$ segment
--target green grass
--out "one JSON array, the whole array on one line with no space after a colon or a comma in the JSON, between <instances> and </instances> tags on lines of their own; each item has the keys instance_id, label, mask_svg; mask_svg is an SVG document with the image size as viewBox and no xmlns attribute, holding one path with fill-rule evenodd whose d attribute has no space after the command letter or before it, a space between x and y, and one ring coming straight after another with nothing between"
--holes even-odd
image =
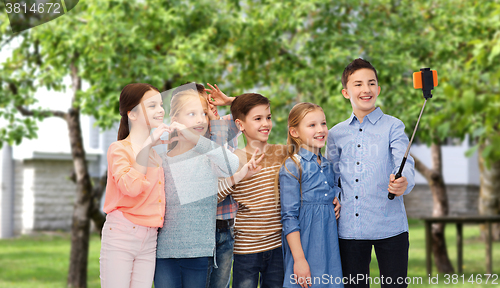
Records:
<instances>
[{"instance_id":1,"label":"green grass","mask_svg":"<svg viewBox=\"0 0 500 288\"><path fill-rule=\"evenodd\" d=\"M438 276L439 284L429 284L429 278L427 274L425 263L425 230L423 221L412 219L409 220L410 230L410 241L409 262L408 277L412 278L417 277L422 279L419 285L408 285L410 286L442 288L453 286L454 287L499 287L500 281L500 242L493 242L493 273L499 276L496 281L497 285L491 283L492 279L489 280L489 284L485 284L486 277L485 276L482 284L471 283L467 281L472 274L475 278L480 273L483 277L486 272L485 257L485 243L479 238L480 232L479 225L464 225L463 232L464 241L463 248L463 262L464 280L460 277L457 284L450 283L446 284L444 274L438 274L434 261L431 277ZM445 231L446 241L448 250L448 254L456 273L457 254L456 243L456 229L454 224L447 224ZM376 254L372 253L371 276L379 276L379 272L375 255ZM371 287L380 287L380 285L374 285Z\"/></svg>"},{"instance_id":2,"label":"green grass","mask_svg":"<svg viewBox=\"0 0 500 288\"><path fill-rule=\"evenodd\" d=\"M0 288L48 288L65 287L69 264L70 242L70 235L67 233L41 233L34 236L29 236L25 235L18 238L0 240ZM92 234L90 244L88 274L88 287L100 287L99 270L99 260L100 240L98 234Z\"/></svg>"},{"instance_id":3,"label":"green grass","mask_svg":"<svg viewBox=\"0 0 500 288\"><path fill-rule=\"evenodd\" d=\"M65 287L69 260L70 244L70 236L66 233L41 233L34 236L24 236L13 239L0 240L0 288L22 288L26 287L46 288ZM423 222L418 220L410 220L410 236L409 277L421 277L422 284L409 286L444 288L445 287L499 287L491 284L486 285L483 278L483 284L472 284L467 282L470 276L486 273L485 262L485 251L484 242L479 239L479 225L464 225L464 278L465 284L461 284L463 279L458 277L459 285L445 284L444 274L439 275L439 284L429 284L429 279L426 273L425 260L425 239ZM90 243L90 249L88 275L88 288L94 288L99 287L99 260L100 240L98 234L93 234ZM446 239L450 258L454 266L456 265L456 242L455 237L456 233L454 225L447 225L446 232ZM500 275L500 243L496 242L493 246L493 273ZM379 276L375 254L372 256L371 278ZM434 264L432 278L438 274ZM380 287L380 285L373 285L370 287ZM496 282L500 284L500 277Z\"/></svg>"}]
</instances>

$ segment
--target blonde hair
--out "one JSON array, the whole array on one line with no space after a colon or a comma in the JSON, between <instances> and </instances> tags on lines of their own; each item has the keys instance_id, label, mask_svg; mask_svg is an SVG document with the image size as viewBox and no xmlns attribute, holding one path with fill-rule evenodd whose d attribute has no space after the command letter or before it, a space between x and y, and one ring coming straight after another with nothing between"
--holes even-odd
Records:
<instances>
[{"instance_id":1,"label":"blonde hair","mask_svg":"<svg viewBox=\"0 0 500 288\"><path fill-rule=\"evenodd\" d=\"M324 111L319 105L312 103L306 102L302 102L295 105L291 110L288 117L288 127L287 144L286 155L278 171L284 166L287 172L297 179L300 185L301 185L302 168L300 164L300 160L296 157L293 156L299 153L300 147L303 143L299 137L293 137L290 132L290 128L297 128L301 122L308 113L320 109L318 110ZM292 160L299 169L299 176L298 178L289 171L285 164L288 159L292 159ZM277 173L275 177L275 198L277 203L280 198L279 179L279 173ZM302 191L300 186L300 192L302 197Z\"/></svg>"},{"instance_id":2,"label":"blonde hair","mask_svg":"<svg viewBox=\"0 0 500 288\"><path fill-rule=\"evenodd\" d=\"M208 110L209 108L207 99L201 95L196 91L192 89L188 89L179 92L172 95L170 106L170 111L169 115L171 119L179 114L183 108L189 104L193 97L198 97L204 107ZM168 144L168 150L172 149L177 145L178 141ZM177 131L170 134L169 140L174 137L177 136ZM209 134L209 128L206 133ZM208 125L210 123L208 120Z\"/></svg>"}]
</instances>

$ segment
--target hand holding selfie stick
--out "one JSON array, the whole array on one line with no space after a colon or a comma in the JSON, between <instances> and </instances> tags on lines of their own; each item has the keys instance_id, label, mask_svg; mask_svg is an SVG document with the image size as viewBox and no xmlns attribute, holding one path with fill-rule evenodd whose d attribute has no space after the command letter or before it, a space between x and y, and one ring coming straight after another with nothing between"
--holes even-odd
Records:
<instances>
[{"instance_id":1,"label":"hand holding selfie stick","mask_svg":"<svg viewBox=\"0 0 500 288\"><path fill-rule=\"evenodd\" d=\"M425 100L419 116L415 127L410 141L408 145L403 159L400 166L399 170L395 176L395 180L396 179L400 178L409 153L410 147L413 141L416 132L418 128L419 122L423 113L427 100L432 97L431 91L434 87L438 85L437 70L430 70L430 68L423 68L418 72L413 72L413 84L415 89L422 89ZM389 192L388 197L392 201L395 197L395 195Z\"/></svg>"}]
</instances>

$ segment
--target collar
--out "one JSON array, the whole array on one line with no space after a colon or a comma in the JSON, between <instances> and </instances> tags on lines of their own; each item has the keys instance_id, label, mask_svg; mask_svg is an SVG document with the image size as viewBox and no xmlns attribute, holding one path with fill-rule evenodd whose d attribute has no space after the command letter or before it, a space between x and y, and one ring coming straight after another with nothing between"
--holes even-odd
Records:
<instances>
[{"instance_id":1,"label":"collar","mask_svg":"<svg viewBox=\"0 0 500 288\"><path fill-rule=\"evenodd\" d=\"M312 161L315 157L317 161L317 159L316 154L306 149L301 147L298 153L298 155L302 157L303 158L308 161ZM318 156L319 156L322 162L323 162L323 158L324 159L320 152Z\"/></svg>"},{"instance_id":2,"label":"collar","mask_svg":"<svg viewBox=\"0 0 500 288\"><path fill-rule=\"evenodd\" d=\"M376 107L376 109L364 117L373 124L375 124L384 114L380 108L381 107ZM352 124L355 118L356 120L357 118L352 111L350 118L348 120L348 124Z\"/></svg>"}]
</instances>

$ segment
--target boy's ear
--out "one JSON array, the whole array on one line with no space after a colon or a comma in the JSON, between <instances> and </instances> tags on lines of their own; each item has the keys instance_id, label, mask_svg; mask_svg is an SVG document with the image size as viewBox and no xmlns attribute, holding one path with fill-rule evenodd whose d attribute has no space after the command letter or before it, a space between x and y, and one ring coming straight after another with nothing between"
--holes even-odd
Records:
<instances>
[{"instance_id":1,"label":"boy's ear","mask_svg":"<svg viewBox=\"0 0 500 288\"><path fill-rule=\"evenodd\" d=\"M341 91L343 96L347 99L350 99L350 97L347 91L347 89L342 89L342 91Z\"/></svg>"},{"instance_id":2,"label":"boy's ear","mask_svg":"<svg viewBox=\"0 0 500 288\"><path fill-rule=\"evenodd\" d=\"M380 94L381 88L381 86L378 86L378 94ZM378 95L377 94L377 96L378 96Z\"/></svg>"},{"instance_id":3,"label":"boy's ear","mask_svg":"<svg viewBox=\"0 0 500 288\"><path fill-rule=\"evenodd\" d=\"M234 120L236 125L238 129L242 132L244 131L244 126L243 128L242 121L239 119L235 119L237 120Z\"/></svg>"},{"instance_id":4,"label":"boy's ear","mask_svg":"<svg viewBox=\"0 0 500 288\"><path fill-rule=\"evenodd\" d=\"M295 138L298 138L299 136L295 128L296 127L290 127L289 130L290 135Z\"/></svg>"}]
</instances>

